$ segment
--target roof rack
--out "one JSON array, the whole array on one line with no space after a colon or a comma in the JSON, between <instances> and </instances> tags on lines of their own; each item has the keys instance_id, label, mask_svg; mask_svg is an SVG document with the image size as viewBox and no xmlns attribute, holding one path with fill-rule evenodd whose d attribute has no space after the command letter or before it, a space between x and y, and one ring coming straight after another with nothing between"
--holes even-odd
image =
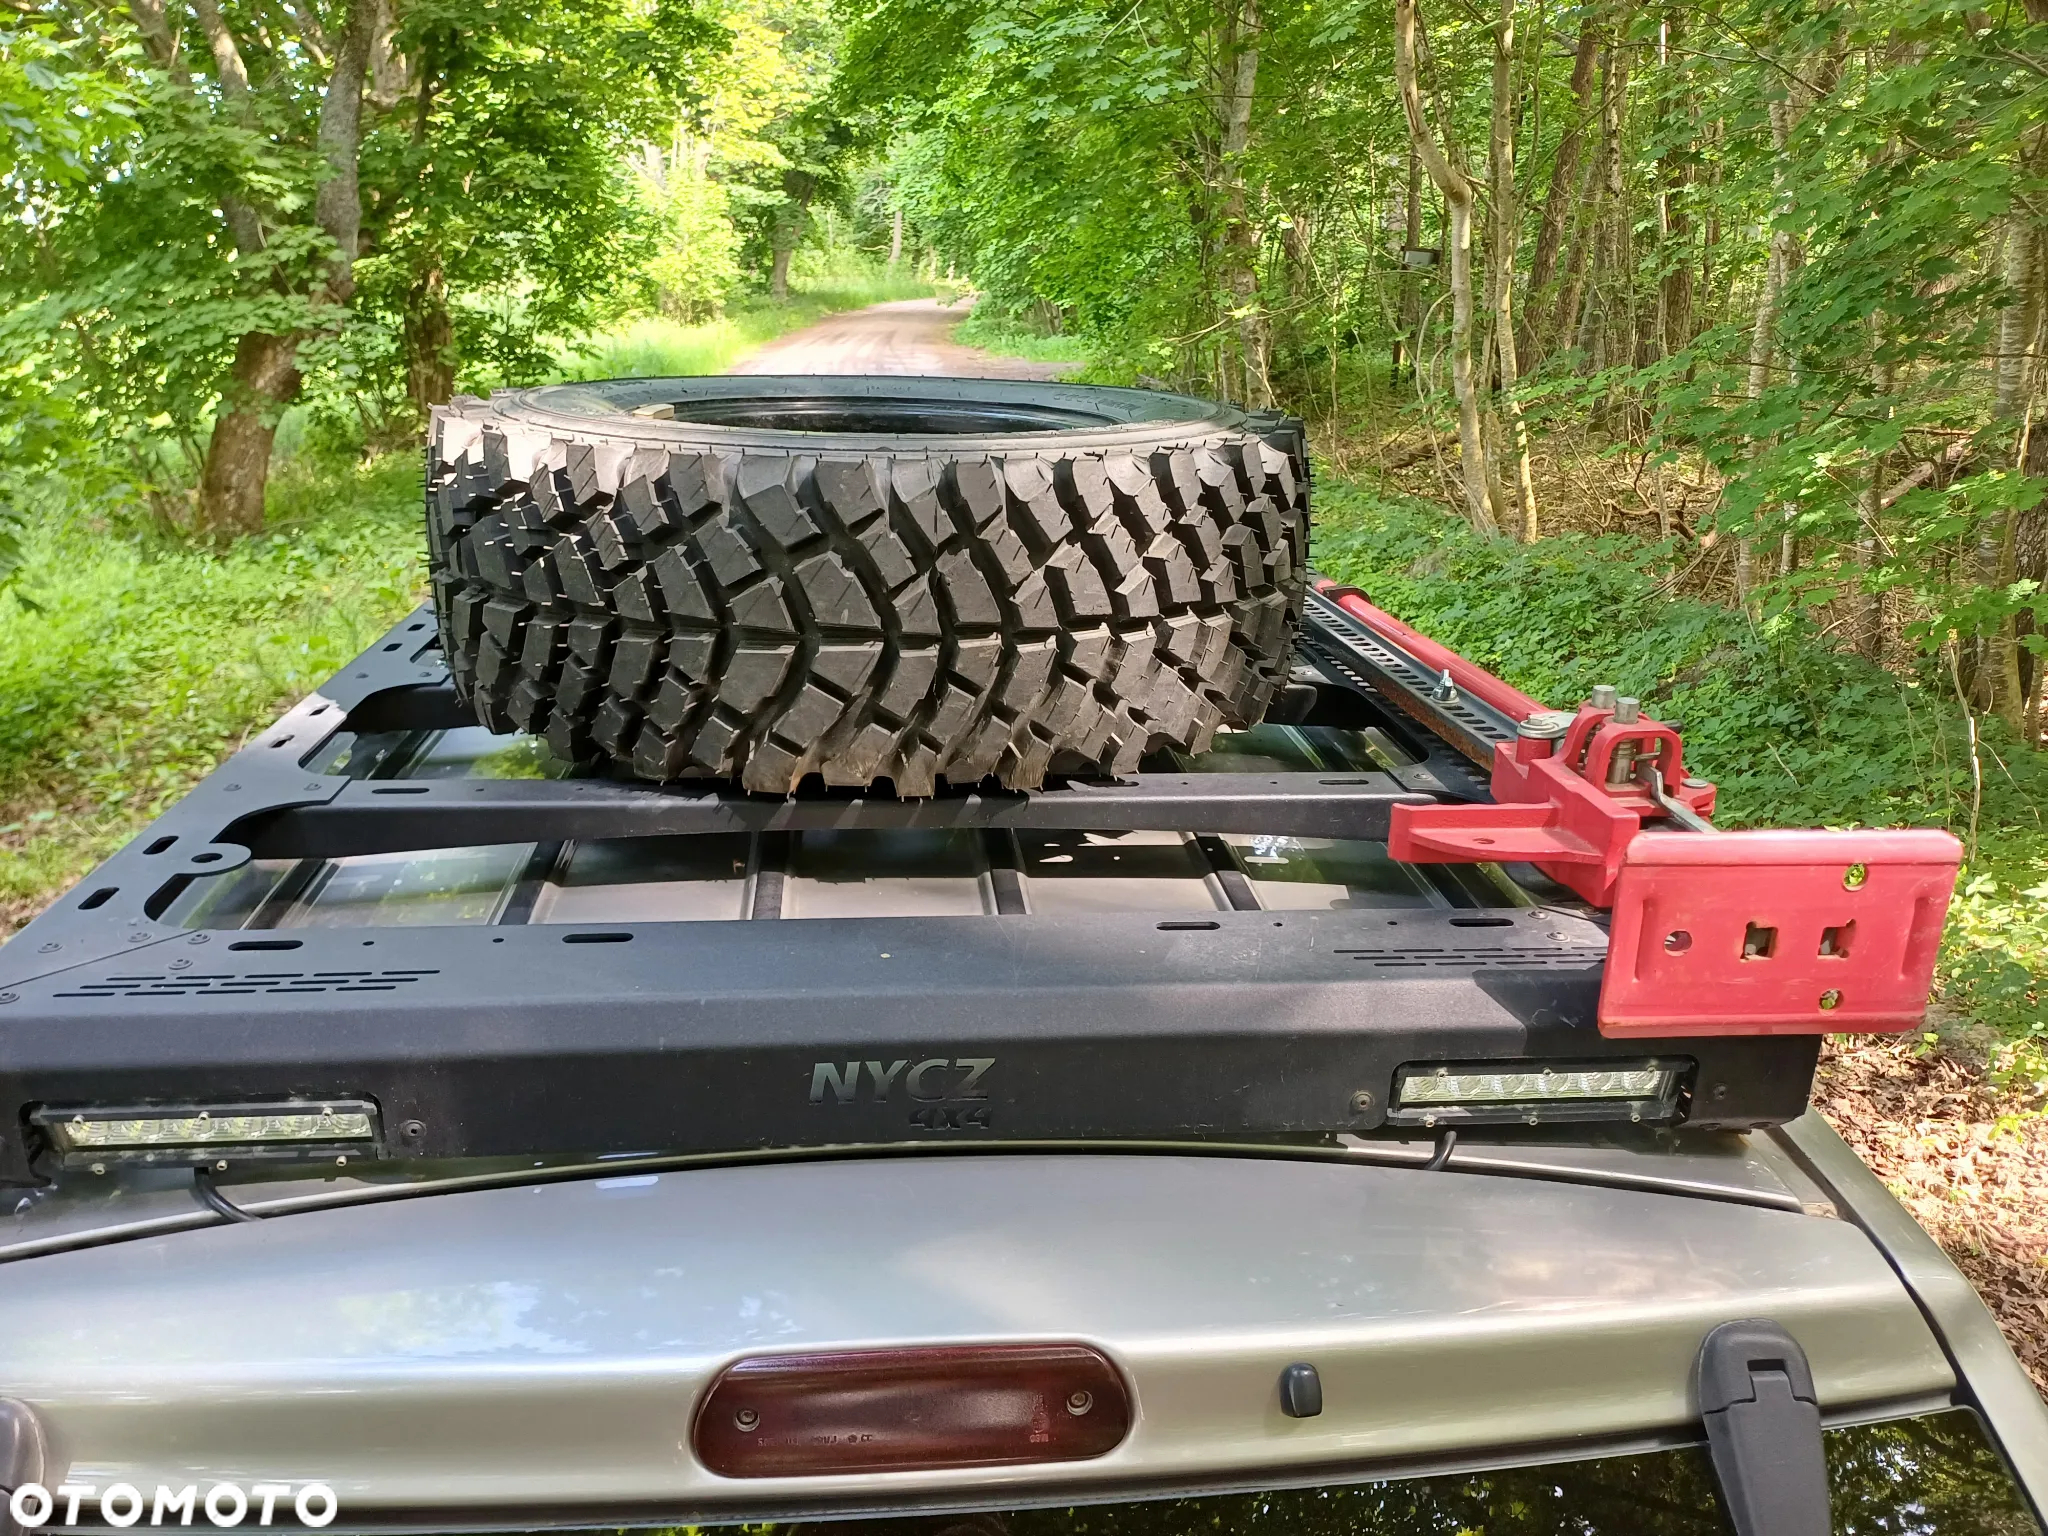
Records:
<instances>
[{"instance_id":1,"label":"roof rack","mask_svg":"<svg viewBox=\"0 0 2048 1536\"><path fill-rule=\"evenodd\" d=\"M725 784L388 776L398 733L467 727L423 607L235 755L0 950L0 1182L26 1182L63 1168L741 1149L908 1141L1330 1136L1481 1124L1639 1123L1741 1128L1791 1119L1804 1109L1822 1030L1908 1028L1920 1018L1959 848L1945 833L1713 833L1712 787L1684 774L1678 734L1607 692L1574 713L1552 712L1340 587L1308 593L1293 678L1274 711L1292 724L1367 728L1404 750L1360 772L1149 772L1015 793L975 787L914 801L862 790L752 796ZM260 911L232 926L206 926L204 892L253 861L320 861L439 848L689 835L754 833L747 916L780 916L782 834L878 829L972 831L998 844L1016 830L1163 831L1376 840L1407 862L1513 862L1538 895L1456 909L1270 911L1224 869L1221 910L1206 914L1029 912L993 853L995 916L537 924L514 902L488 925L271 929Z\"/></svg>"}]
</instances>

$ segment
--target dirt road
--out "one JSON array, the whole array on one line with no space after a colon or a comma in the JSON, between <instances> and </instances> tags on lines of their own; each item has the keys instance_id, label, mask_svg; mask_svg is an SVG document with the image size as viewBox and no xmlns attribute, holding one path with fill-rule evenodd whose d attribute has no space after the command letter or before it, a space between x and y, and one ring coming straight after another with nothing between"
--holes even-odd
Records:
<instances>
[{"instance_id":1,"label":"dirt road","mask_svg":"<svg viewBox=\"0 0 2048 1536\"><path fill-rule=\"evenodd\" d=\"M1001 357L951 342L950 331L969 312L965 303L951 306L933 298L884 303L827 319L764 346L728 371L737 374L862 374L933 375L1047 380L1056 377L1064 365Z\"/></svg>"}]
</instances>

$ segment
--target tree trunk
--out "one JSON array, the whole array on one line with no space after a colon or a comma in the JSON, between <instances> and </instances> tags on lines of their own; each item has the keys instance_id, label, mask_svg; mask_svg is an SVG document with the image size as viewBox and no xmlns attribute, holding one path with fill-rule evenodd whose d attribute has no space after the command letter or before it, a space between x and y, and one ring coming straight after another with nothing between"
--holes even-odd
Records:
<instances>
[{"instance_id":1,"label":"tree trunk","mask_svg":"<svg viewBox=\"0 0 2048 1536\"><path fill-rule=\"evenodd\" d=\"M368 68L367 99L378 111L392 111L412 90L410 62L398 48L398 22L394 12L394 0L378 0L372 31Z\"/></svg>"},{"instance_id":2,"label":"tree trunk","mask_svg":"<svg viewBox=\"0 0 2048 1536\"><path fill-rule=\"evenodd\" d=\"M1453 165L1426 122L1419 88L1416 46L1418 0L1394 0L1395 72L1414 150L1444 198L1449 227L1449 275L1453 304L1450 356L1453 385L1459 412L1461 467L1467 515L1476 527L1497 535L1500 525L1489 500L1486 479L1487 458L1482 438L1471 348L1473 313L1471 246L1474 195L1470 182Z\"/></svg>"},{"instance_id":3,"label":"tree trunk","mask_svg":"<svg viewBox=\"0 0 2048 1536\"><path fill-rule=\"evenodd\" d=\"M2043 253L2040 226L2017 211L2009 223L2002 266L2007 305L2000 317L1995 416L2017 434L2013 465L2019 474L2040 475L2048 462L2048 439L2037 416L2040 369L2038 349L2048 315L2043 313ZM2042 658L2026 656L2021 641L2036 631L2030 614L2006 612L1987 641L1980 637L1977 687L1985 707L2004 718L2017 737L2031 747L2039 746ZM1976 579L1994 591L2009 592L2018 581L2048 578L2048 559L2043 559L2043 503L2007 508L1997 525L1979 524ZM2039 137L2023 153L2023 162L2039 155Z\"/></svg>"},{"instance_id":4,"label":"tree trunk","mask_svg":"<svg viewBox=\"0 0 2048 1536\"><path fill-rule=\"evenodd\" d=\"M1303 318L1314 312L1318 318L1307 323L1327 330L1327 322L1319 318L1329 312L1327 306L1316 305L1313 225L1309 215L1289 211L1281 219L1279 246L1280 259L1277 286L1281 300L1277 315L1272 304L1265 304L1268 355L1301 358L1305 355L1305 338L1309 333Z\"/></svg>"},{"instance_id":5,"label":"tree trunk","mask_svg":"<svg viewBox=\"0 0 2048 1536\"><path fill-rule=\"evenodd\" d=\"M1601 136L1593 179L1594 195L1589 201L1586 241L1589 270L1583 296L1574 292L1567 316L1576 311L1574 344L1583 355L1582 369L1596 373L1612 362L1633 360L1615 357L1606 343L1612 323L1630 312L1633 274L1626 261L1629 215L1626 203L1621 138L1625 117L1631 58L1627 44L1618 36L1610 39L1604 53L1600 99Z\"/></svg>"},{"instance_id":6,"label":"tree trunk","mask_svg":"<svg viewBox=\"0 0 2048 1536\"><path fill-rule=\"evenodd\" d=\"M1606 240L1605 219L1610 215L1604 198L1609 178L1604 159L1613 141L1608 130L1613 114L1617 47L1614 39L1603 35L1599 63L1599 102L1594 114L1602 128L1596 153L1579 180L1571 218L1571 238L1550 329L1553 345L1586 349L1590 340L1596 302L1588 292Z\"/></svg>"},{"instance_id":7,"label":"tree trunk","mask_svg":"<svg viewBox=\"0 0 2048 1536\"><path fill-rule=\"evenodd\" d=\"M789 273L793 255L807 228L808 208L815 195L816 185L812 176L792 169L785 173L783 185L786 201L775 213L771 229L770 296L777 302L785 302L789 297Z\"/></svg>"},{"instance_id":8,"label":"tree trunk","mask_svg":"<svg viewBox=\"0 0 2048 1536\"><path fill-rule=\"evenodd\" d=\"M1721 183L1721 160L1720 147L1725 137L1724 124L1717 118L1707 129L1706 176L1707 189L1703 195L1706 213L1702 234L1697 292L1711 326L1726 310L1716 293L1717 275L1715 259L1722 237L1721 210L1716 194Z\"/></svg>"},{"instance_id":9,"label":"tree trunk","mask_svg":"<svg viewBox=\"0 0 2048 1536\"><path fill-rule=\"evenodd\" d=\"M2016 209L2008 219L2002 243L2000 269L2005 305L1999 316L1993 414L1998 421L2017 434L2014 463L2022 468L2034 423L2022 414L2029 381L2028 341L2033 329L2035 232L2023 209ZM1979 631L1971 642L1966 663L1973 703L1987 712L2006 714L2016 725L2024 706L2018 686L2016 627L2008 615L1989 636ZM2010 513L1996 521L1978 522L1973 557L1975 579L1986 588L2000 590L2011 584L2018 522Z\"/></svg>"},{"instance_id":10,"label":"tree trunk","mask_svg":"<svg viewBox=\"0 0 2048 1536\"><path fill-rule=\"evenodd\" d=\"M1859 528L1854 557L1864 577L1862 589L1854 595L1855 608L1851 628L1853 644L1858 653L1873 661L1882 660L1884 639L1882 595L1873 582L1882 546L1880 520L1886 503L1886 467L1884 454L1873 455L1859 498ZM1872 380L1880 412L1887 417L1890 412L1889 399L1895 384L1895 364L1888 359L1876 365ZM1881 312L1872 316L1869 324L1872 352L1876 353L1883 344L1884 317Z\"/></svg>"},{"instance_id":11,"label":"tree trunk","mask_svg":"<svg viewBox=\"0 0 2048 1536\"><path fill-rule=\"evenodd\" d=\"M295 365L298 337L251 333L243 336L237 348L230 390L216 419L208 446L198 502L198 520L201 528L217 537L254 533L262 529L268 466L279 414L297 394L301 378Z\"/></svg>"},{"instance_id":12,"label":"tree trunk","mask_svg":"<svg viewBox=\"0 0 2048 1536\"><path fill-rule=\"evenodd\" d=\"M1689 196L1693 173L1693 149L1689 141L1685 146L1671 145L1659 160L1659 223L1661 276L1659 282L1657 339L1660 357L1670 357L1684 350L1692 340L1693 272L1688 250L1692 233ZM1660 63L1668 63L1669 46L1681 36L1682 14L1673 11L1665 20L1660 31ZM1697 133L1696 110L1688 106L1686 115Z\"/></svg>"},{"instance_id":13,"label":"tree trunk","mask_svg":"<svg viewBox=\"0 0 2048 1536\"><path fill-rule=\"evenodd\" d=\"M2043 628L2038 610L2014 615L2011 621L2012 651L2019 684L2012 704L2020 738L2033 750L2042 747L2044 694L2048 694L2048 656L2022 647L2021 640L2040 638ZM2034 277L2034 306L2037 327L2030 338L2029 399L2027 414L2033 428L2023 427L2017 464L2025 474L2048 478L2048 435L2034 418L2038 410L2041 376L2039 361L2048 320L2042 309L2048 286L2037 262ZM2018 511L2014 518L2012 579L2032 581L2037 595L2048 591L2048 506L2040 504Z\"/></svg>"},{"instance_id":14,"label":"tree trunk","mask_svg":"<svg viewBox=\"0 0 2048 1536\"><path fill-rule=\"evenodd\" d=\"M163 0L128 0L128 10L149 54L178 84L189 84L189 71L180 56L181 46L180 29L172 28L165 14Z\"/></svg>"},{"instance_id":15,"label":"tree trunk","mask_svg":"<svg viewBox=\"0 0 2048 1536\"><path fill-rule=\"evenodd\" d=\"M1400 280L1401 330L1395 345L1393 382L1398 385L1403 342L1408 349L1410 378L1417 378L1422 351L1420 285L1420 275L1406 266L1406 251L1420 248L1422 223L1421 162L1411 146L1408 159L1405 205L1405 226L1402 274Z\"/></svg>"},{"instance_id":16,"label":"tree trunk","mask_svg":"<svg viewBox=\"0 0 2048 1536\"><path fill-rule=\"evenodd\" d=\"M2017 209L2008 221L2003 246L2002 279L2006 304L1999 318L1998 355L1994 409L1998 419L2008 423L2019 422L2026 375L2027 339L2030 333L2034 231L2024 212Z\"/></svg>"},{"instance_id":17,"label":"tree trunk","mask_svg":"<svg viewBox=\"0 0 2048 1536\"><path fill-rule=\"evenodd\" d=\"M407 398L422 421L433 406L447 402L453 394L456 359L452 318L448 306L444 272L438 260L432 260L408 292L404 318L404 346L407 369Z\"/></svg>"},{"instance_id":18,"label":"tree trunk","mask_svg":"<svg viewBox=\"0 0 2048 1536\"><path fill-rule=\"evenodd\" d=\"M1581 176L1581 184L1572 213L1571 237L1556 298L1546 332L1548 338L1542 355L1547 358L1556 348L1577 345L1590 256L1599 235L1598 179L1590 166Z\"/></svg>"},{"instance_id":19,"label":"tree trunk","mask_svg":"<svg viewBox=\"0 0 2048 1536\"><path fill-rule=\"evenodd\" d=\"M1992 676L1995 709L2019 737L2024 733L2027 711L2027 691L2021 672L2017 615L2008 613L2003 615L1993 640L1990 672ZM1997 580L2002 587L2009 588L2017 578L2018 541L2024 512L2017 508L2009 508L2002 519Z\"/></svg>"},{"instance_id":20,"label":"tree trunk","mask_svg":"<svg viewBox=\"0 0 2048 1536\"><path fill-rule=\"evenodd\" d=\"M1753 321L1748 366L1746 397L1752 402L1760 401L1767 387L1775 340L1777 313L1790 265L1794 237L1789 230L1779 227L1773 229L1763 285ZM1754 534L1748 530L1738 539L1736 569L1737 596L1746 605L1755 586ZM1773 144L1780 168L1789 147L1790 104L1779 99L1769 104ZM1774 222L1789 215L1783 169L1778 170L1778 193L1773 211ZM1764 446L1760 439L1752 451L1760 455Z\"/></svg>"},{"instance_id":21,"label":"tree trunk","mask_svg":"<svg viewBox=\"0 0 2048 1536\"><path fill-rule=\"evenodd\" d=\"M1520 226L1516 194L1513 137L1513 81L1515 0L1499 0L1493 69L1493 95L1490 152L1492 180L1493 263L1489 281L1495 307L1494 328L1500 372L1500 400L1515 461L1515 490L1521 539L1533 543L1540 534L1527 431L1516 390L1520 379L1514 321L1514 274Z\"/></svg>"},{"instance_id":22,"label":"tree trunk","mask_svg":"<svg viewBox=\"0 0 2048 1536\"><path fill-rule=\"evenodd\" d=\"M297 395L301 383L296 361L300 334L248 333L241 338L215 420L202 471L197 513L201 528L217 537L253 532L262 528L269 459L280 413ZM357 173L361 128L361 97L378 19L379 0L349 0L317 121L315 141L327 168L312 197L316 225L336 246L324 282L311 295L321 305L345 304L353 289L352 265L357 251L361 213ZM253 105L250 79L239 48L215 0L195 0L194 10L212 54L223 99L240 112ZM256 213L232 197L221 198L224 216L241 250L260 249L264 238Z\"/></svg>"},{"instance_id":23,"label":"tree trunk","mask_svg":"<svg viewBox=\"0 0 2048 1536\"><path fill-rule=\"evenodd\" d=\"M903 247L904 223L902 208L898 206L892 210L891 239L887 265L892 271L901 260Z\"/></svg>"},{"instance_id":24,"label":"tree trunk","mask_svg":"<svg viewBox=\"0 0 2048 1536\"><path fill-rule=\"evenodd\" d=\"M346 303L354 290L353 264L359 249L361 206L358 175L362 92L373 49L379 17L379 0L349 0L316 130L316 142L329 168L315 195L315 221L338 247L328 278L328 297L335 303Z\"/></svg>"},{"instance_id":25,"label":"tree trunk","mask_svg":"<svg viewBox=\"0 0 2048 1536\"><path fill-rule=\"evenodd\" d=\"M2038 349L2048 315L2044 310L2044 280L2048 277L2043 220L2024 199L2017 199L2006 221L1999 268L2003 303L1998 318L1993 418L2014 436L2014 469L2020 474L2039 474L2047 445L2036 411L2041 366ZM2030 678L2022 664L2020 614L2006 613L1989 636L1979 633L1971 648L1973 692L1985 710L1998 712L2030 746L2037 745L2041 660L2035 657ZM1976 582L1994 591L2008 591L2020 578L2038 579L2028 558L2046 503L2029 508L2009 508L1996 524L1984 520L1978 524L1973 564ZM2048 131L2036 129L2020 142L2016 168L2024 179L2038 178L2048 146ZM2030 18L2048 4L2028 4Z\"/></svg>"},{"instance_id":26,"label":"tree trunk","mask_svg":"<svg viewBox=\"0 0 2048 1536\"><path fill-rule=\"evenodd\" d=\"M1582 15L1571 80L1577 110L1558 147L1533 249L1527 287L1528 301L1521 324L1520 349L1533 369L1543 356L1544 338L1538 335L1533 322L1539 299L1551 286L1570 212L1577 202L1585 129L1589 120L1592 86L1602 38L1601 11L1591 6Z\"/></svg>"},{"instance_id":27,"label":"tree trunk","mask_svg":"<svg viewBox=\"0 0 2048 1536\"><path fill-rule=\"evenodd\" d=\"M1220 153L1223 275L1237 333L1245 403L1261 408L1273 404L1270 374L1270 333L1260 294L1257 267L1259 242L1249 214L1244 162L1250 145L1262 23L1258 0L1243 0L1230 32L1228 89L1220 115Z\"/></svg>"}]
</instances>

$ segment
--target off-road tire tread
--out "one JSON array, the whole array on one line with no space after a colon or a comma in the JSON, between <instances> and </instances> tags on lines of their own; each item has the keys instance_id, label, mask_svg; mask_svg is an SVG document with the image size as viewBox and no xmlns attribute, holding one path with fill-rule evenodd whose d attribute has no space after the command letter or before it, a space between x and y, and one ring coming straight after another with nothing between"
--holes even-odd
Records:
<instances>
[{"instance_id":1,"label":"off-road tire tread","mask_svg":"<svg viewBox=\"0 0 2048 1536\"><path fill-rule=\"evenodd\" d=\"M1162 745L1199 753L1217 730L1255 724L1284 675L1307 572L1308 462L1301 423L1276 413L1248 415L1241 427L1166 423L1150 452L1029 446L1006 452L819 452L641 444L608 420L586 435L498 420L489 402L461 397L433 414L425 469L430 568L441 637L456 691L490 730L538 733L565 759L611 758L641 778L733 777L747 790L789 794L810 773L838 786L888 780L904 796L991 778L1012 789L1040 787L1049 772L1128 772Z\"/></svg>"}]
</instances>

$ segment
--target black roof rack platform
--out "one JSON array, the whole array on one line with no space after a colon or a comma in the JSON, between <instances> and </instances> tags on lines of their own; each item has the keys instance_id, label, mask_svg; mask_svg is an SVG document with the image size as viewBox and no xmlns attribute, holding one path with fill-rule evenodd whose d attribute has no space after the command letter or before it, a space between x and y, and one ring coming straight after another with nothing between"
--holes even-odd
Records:
<instances>
[{"instance_id":1,"label":"black roof rack platform","mask_svg":"<svg viewBox=\"0 0 2048 1536\"><path fill-rule=\"evenodd\" d=\"M923 801L824 789L782 799L693 782L662 786L572 775L504 777L418 766L421 734L472 728L449 687L428 609L415 613L242 750L0 950L0 1178L17 1183L65 1166L711 1150L925 1140L1327 1135L1471 1123L1544 1124L1609 1119L1720 1127L1783 1122L1804 1109L1819 1045L1813 1034L1610 1039L1597 1026L1606 942L1603 914L1558 886L1445 868L1429 875L1453 898L1270 905L1241 854L1243 838L1385 842L1399 808L1487 803L1490 789L1468 761L1515 737L1517 721L1321 594L1310 594L1293 682L1274 710L1294 726L1366 744L1289 766L1175 762L1117 781L1068 780L1030 794L957 789ZM968 913L777 920L800 881L791 850L877 831L919 831L973 845L986 902ZM652 846L718 849L737 921L535 918L536 903L573 848ZM1160 910L1097 910L1030 897L1075 833L1185 833L1215 901ZM343 870L437 848L510 870L481 920L378 922L381 906L326 925L292 918Z\"/></svg>"}]
</instances>

